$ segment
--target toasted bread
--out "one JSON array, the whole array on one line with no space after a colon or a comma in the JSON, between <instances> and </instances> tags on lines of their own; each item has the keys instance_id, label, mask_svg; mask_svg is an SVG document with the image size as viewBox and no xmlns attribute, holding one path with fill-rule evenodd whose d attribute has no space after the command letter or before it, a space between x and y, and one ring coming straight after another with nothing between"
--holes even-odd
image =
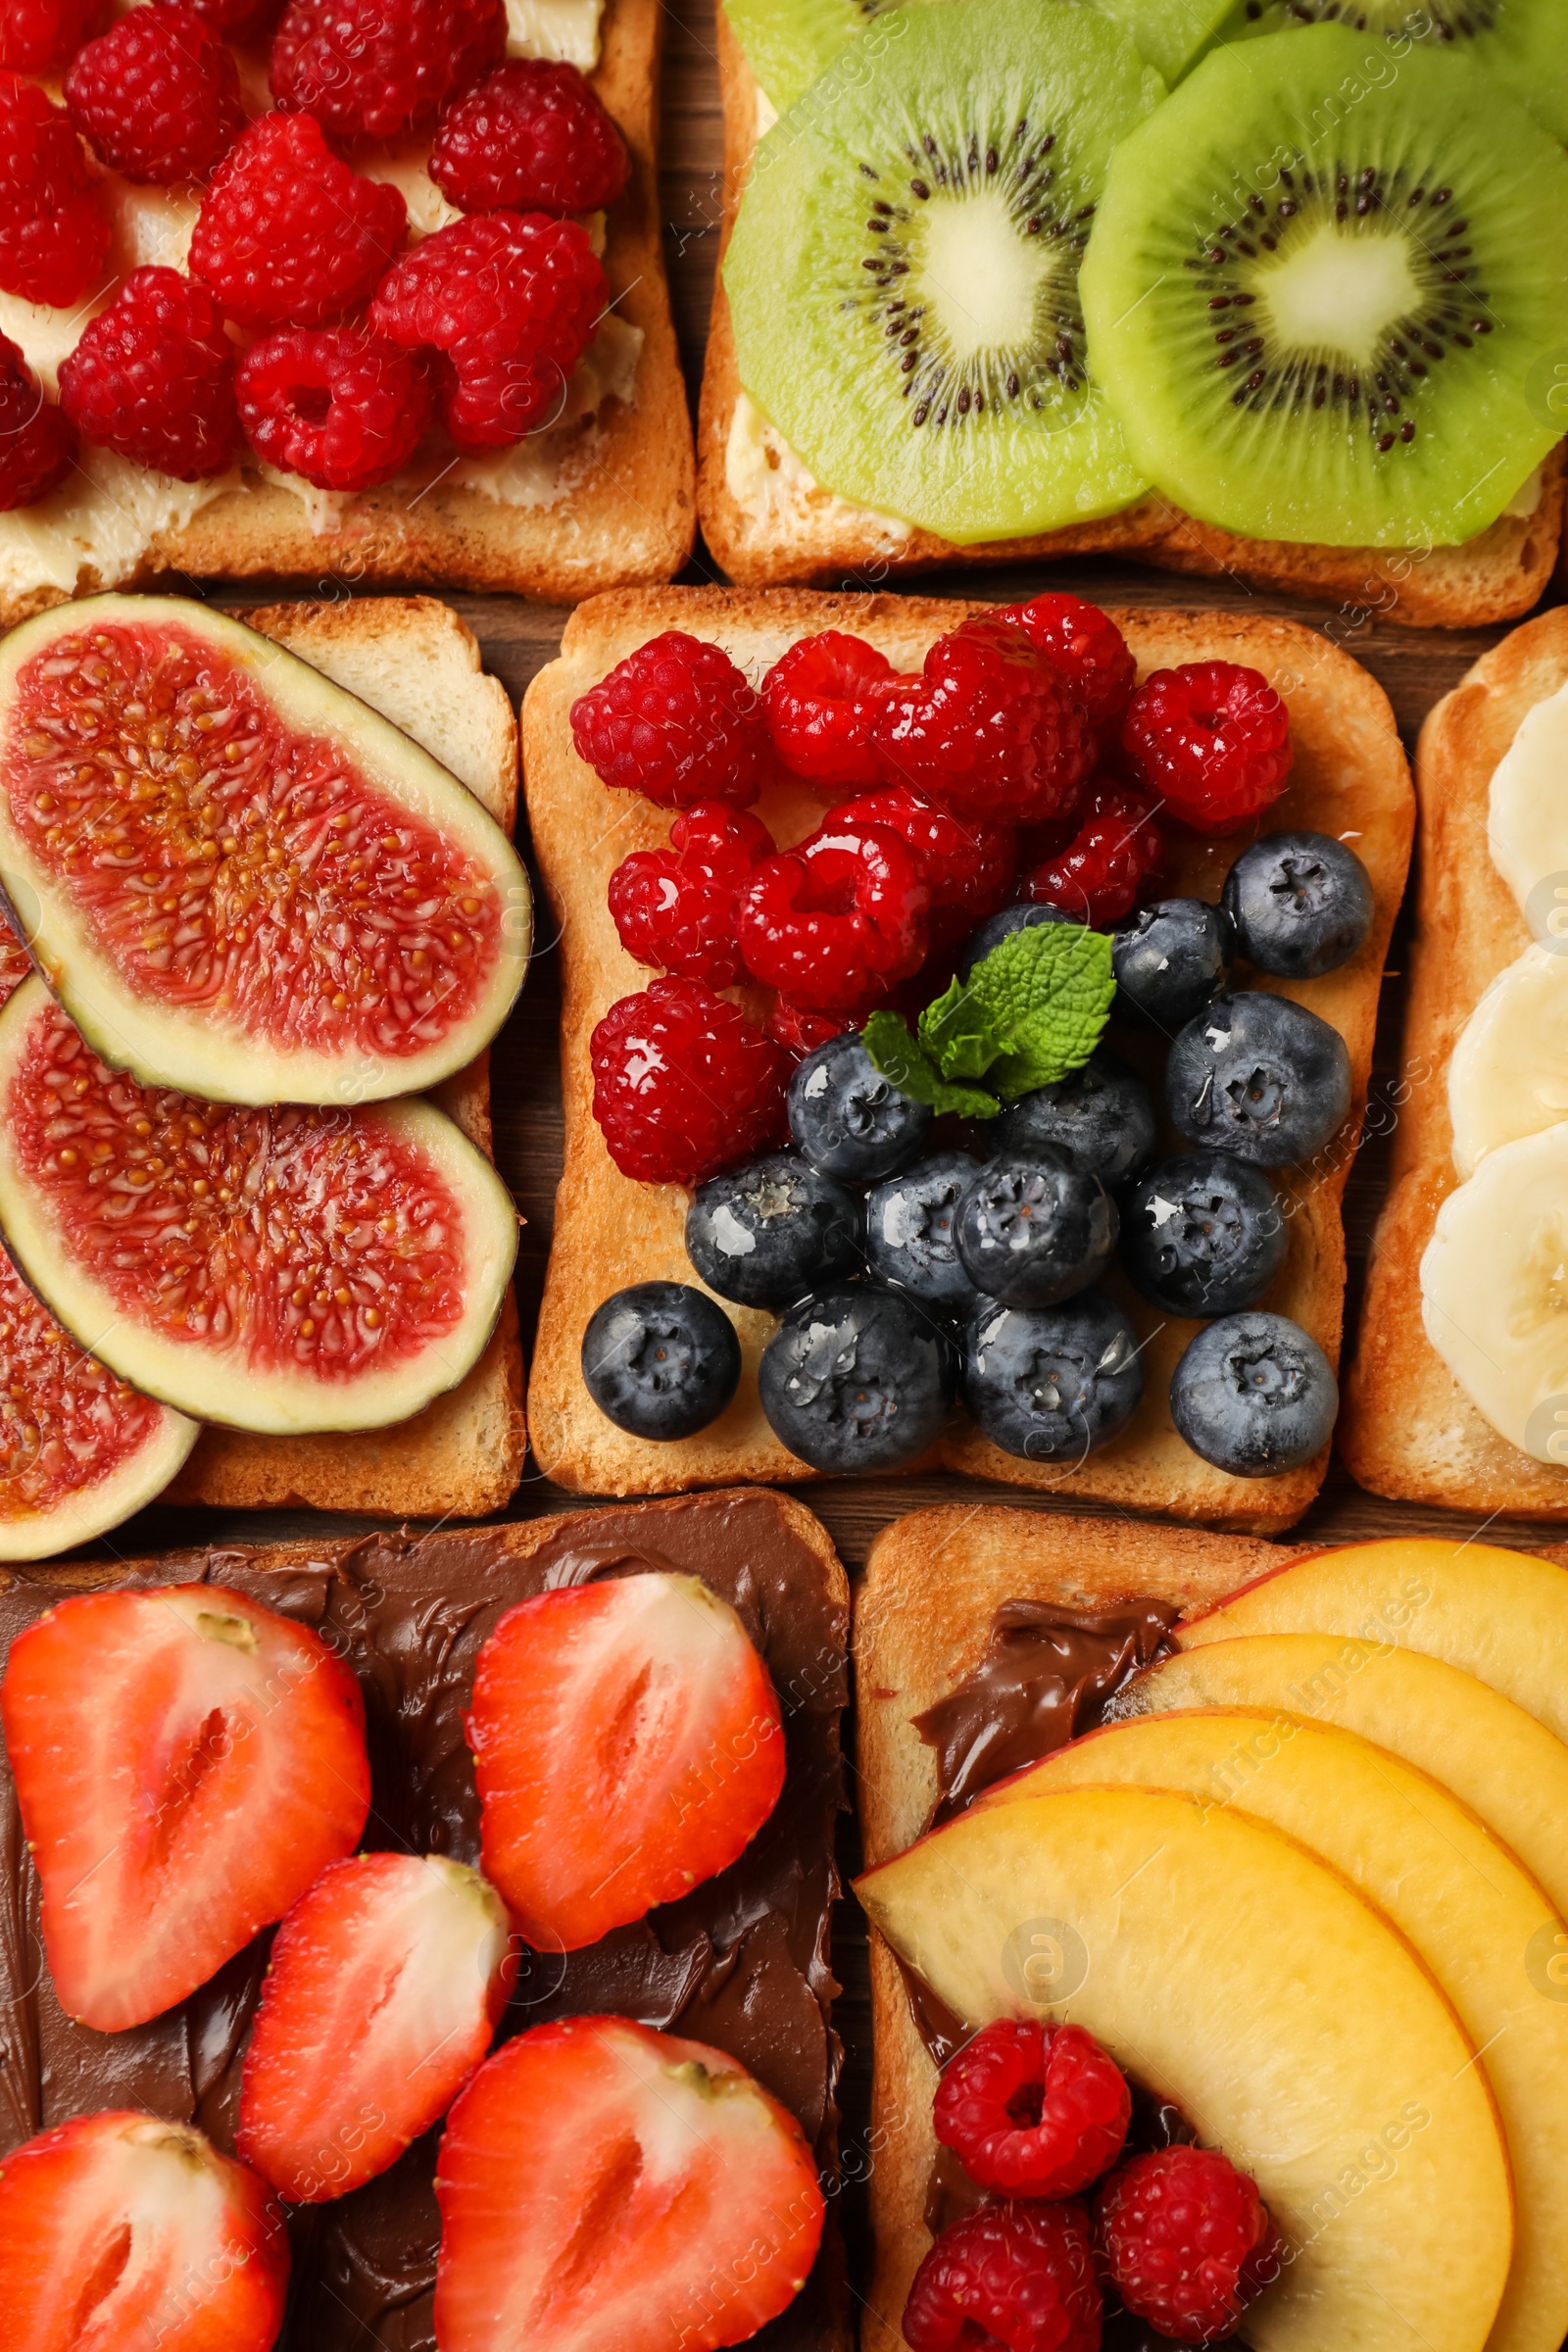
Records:
<instances>
[{"instance_id":1,"label":"toasted bread","mask_svg":"<svg viewBox=\"0 0 1568 2352\"><path fill-rule=\"evenodd\" d=\"M612 1292L641 1279L697 1280L684 1251L685 1191L629 1182L612 1165L592 1115L588 1036L612 1003L647 985L648 973L621 949L606 904L609 875L626 853L665 841L669 817L639 797L607 793L571 749L569 705L647 637L673 625L721 642L755 680L797 636L833 625L864 635L905 668L915 668L932 640L974 608L900 596L668 589L612 595L581 607L565 628L561 658L536 676L524 704L524 773L532 839L563 935L565 1160L533 1366L529 1415L535 1448L546 1473L577 1493L659 1493L736 1480L795 1481L812 1475L772 1437L757 1396L757 1363L777 1320L762 1311L726 1307L740 1335L745 1368L736 1399L712 1426L690 1440L657 1446L623 1434L597 1410L581 1379L579 1352L588 1316ZM1414 812L1407 772L1386 698L1350 659L1300 624L1200 612L1116 612L1142 668L1213 656L1251 663L1276 680L1291 708L1298 759L1290 790L1269 813L1268 828L1295 824L1352 837L1377 891L1375 927L1357 956L1326 978L1282 989L1341 1027L1350 1052L1354 1104L1346 1128L1313 1168L1284 1179L1293 1231L1287 1261L1265 1303L1298 1320L1337 1360L1345 1270L1339 1205L1364 1100L1386 945L1402 890ZM959 1418L934 1457L971 1475L1255 1531L1285 1527L1311 1501L1327 1459L1268 1480L1242 1481L1205 1465L1177 1436L1165 1403L1170 1371L1197 1326L1162 1319L1126 1293L1145 1349L1145 1401L1122 1436L1079 1466L1030 1463L1002 1452ZM822 803L799 784L765 795L760 811L782 847L817 823ZM1170 886L1212 897L1240 842L1190 843Z\"/></svg>"}]
</instances>

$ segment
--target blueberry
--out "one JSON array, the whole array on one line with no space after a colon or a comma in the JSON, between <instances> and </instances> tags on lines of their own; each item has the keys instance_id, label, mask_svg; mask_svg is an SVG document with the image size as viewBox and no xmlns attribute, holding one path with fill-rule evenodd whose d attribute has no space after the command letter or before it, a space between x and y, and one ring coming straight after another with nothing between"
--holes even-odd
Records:
<instances>
[{"instance_id":1,"label":"blueberry","mask_svg":"<svg viewBox=\"0 0 1568 2352\"><path fill-rule=\"evenodd\" d=\"M1120 1245L1123 1267L1139 1292L1172 1315L1202 1318L1230 1314L1255 1301L1269 1286L1285 1257L1288 1238L1278 1200L1267 1177L1249 1163L1210 1149L1170 1159L1146 1176L1124 1202Z\"/></svg>"},{"instance_id":2,"label":"blueberry","mask_svg":"<svg viewBox=\"0 0 1568 2352\"><path fill-rule=\"evenodd\" d=\"M701 1279L721 1296L750 1306L784 1306L858 1264L860 1252L860 1204L857 1197L792 1152L778 1151L724 1172L699 1187L687 1215L685 1238L688 1254Z\"/></svg>"},{"instance_id":3,"label":"blueberry","mask_svg":"<svg viewBox=\"0 0 1568 2352\"><path fill-rule=\"evenodd\" d=\"M912 1298L882 1287L864 1284L842 1286L793 1307L762 1354L758 1381L762 1409L775 1435L799 1457L819 1472L849 1474L897 1468L926 1450L948 1417L955 1389L955 1355L939 1320Z\"/></svg>"},{"instance_id":4,"label":"blueberry","mask_svg":"<svg viewBox=\"0 0 1568 2352\"><path fill-rule=\"evenodd\" d=\"M713 1422L733 1397L741 1375L741 1352L735 1329L714 1302L696 1288L668 1281L650 1281L617 1292L595 1311L584 1332L581 1357L584 1382L596 1405L613 1424L637 1437L662 1442L687 1438Z\"/></svg>"},{"instance_id":5,"label":"blueberry","mask_svg":"<svg viewBox=\"0 0 1568 2352\"><path fill-rule=\"evenodd\" d=\"M908 1291L926 1302L952 1314L967 1313L980 1297L957 1257L954 1234L955 1213L959 1197L981 1172L981 1162L960 1151L934 1154L902 1176L889 1179L872 1192L866 1203L866 1258L873 1276Z\"/></svg>"},{"instance_id":6,"label":"blueberry","mask_svg":"<svg viewBox=\"0 0 1568 2352\"><path fill-rule=\"evenodd\" d=\"M1268 994L1245 992L1219 999L1179 1032L1166 1060L1166 1095L1171 1117L1185 1139L1271 1168L1306 1162L1334 1136L1350 1108L1349 1054L1338 1030L1302 1006Z\"/></svg>"},{"instance_id":7,"label":"blueberry","mask_svg":"<svg viewBox=\"0 0 1568 2352\"><path fill-rule=\"evenodd\" d=\"M1086 1288L1104 1268L1116 1249L1118 1211L1098 1177L1076 1168L1063 1152L1043 1144L1028 1151L1004 1154L988 1163L960 1198L954 1226L958 1258L978 1290L1008 1304L1038 1308L1053 1305Z\"/></svg>"},{"instance_id":8,"label":"blueberry","mask_svg":"<svg viewBox=\"0 0 1568 2352\"><path fill-rule=\"evenodd\" d=\"M959 979L966 982L974 966L1008 937L1019 930L1045 923L1066 922L1080 927L1081 918L1053 905L1037 902L1025 902L1005 906L985 919L966 939L957 956L956 971Z\"/></svg>"},{"instance_id":9,"label":"blueberry","mask_svg":"<svg viewBox=\"0 0 1568 2352\"><path fill-rule=\"evenodd\" d=\"M798 1065L788 1088L788 1117L792 1136L807 1160L823 1175L870 1185L901 1170L916 1157L933 1113L902 1093L877 1070L857 1032L850 1032L815 1050Z\"/></svg>"},{"instance_id":10,"label":"blueberry","mask_svg":"<svg viewBox=\"0 0 1568 2352\"><path fill-rule=\"evenodd\" d=\"M1263 1477L1294 1469L1313 1459L1328 1440L1338 1412L1338 1387L1328 1360L1311 1337L1287 1317L1254 1311L1230 1315L1203 1328L1189 1345L1176 1366L1170 1385L1170 1408L1177 1430L1196 1453L1216 1467L1240 1477Z\"/></svg>"},{"instance_id":11,"label":"blueberry","mask_svg":"<svg viewBox=\"0 0 1568 2352\"><path fill-rule=\"evenodd\" d=\"M1174 1032L1208 1004L1225 984L1234 945L1234 928L1227 912L1199 899L1168 899L1139 910L1112 939L1112 971L1118 987L1116 1010Z\"/></svg>"},{"instance_id":12,"label":"blueberry","mask_svg":"<svg viewBox=\"0 0 1568 2352\"><path fill-rule=\"evenodd\" d=\"M1357 952L1368 935L1376 909L1371 881L1360 858L1343 843L1322 833L1287 831L1263 837L1242 853L1229 871L1221 900L1235 923L1240 952L1264 972L1294 978L1315 977L1339 967Z\"/></svg>"},{"instance_id":13,"label":"blueberry","mask_svg":"<svg viewBox=\"0 0 1568 2352\"><path fill-rule=\"evenodd\" d=\"M1017 1099L1004 1110L995 1128L1001 1150L1009 1152L1030 1152L1043 1144L1058 1150L1080 1170L1099 1176L1106 1188L1114 1188L1140 1175L1152 1158L1156 1138L1155 1111L1148 1090L1133 1073L1107 1054L1099 1054L1066 1079Z\"/></svg>"},{"instance_id":14,"label":"blueberry","mask_svg":"<svg viewBox=\"0 0 1568 2352\"><path fill-rule=\"evenodd\" d=\"M1099 1291L1087 1291L1064 1304L1037 1312L987 1303L972 1315L966 1328L962 1381L964 1399L981 1432L1004 1451L1031 1460L1080 1459L1114 1437L1129 1420L1143 1393L1144 1373L1134 1332L1122 1310Z\"/></svg>"}]
</instances>

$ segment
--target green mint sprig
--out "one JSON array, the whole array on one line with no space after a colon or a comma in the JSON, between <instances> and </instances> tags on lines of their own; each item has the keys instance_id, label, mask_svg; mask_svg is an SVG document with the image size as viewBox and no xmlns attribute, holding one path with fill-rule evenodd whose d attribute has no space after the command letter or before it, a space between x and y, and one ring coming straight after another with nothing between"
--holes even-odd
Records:
<instances>
[{"instance_id":1,"label":"green mint sprig","mask_svg":"<svg viewBox=\"0 0 1568 2352\"><path fill-rule=\"evenodd\" d=\"M998 1115L1003 1102L1061 1080L1088 1061L1104 1028L1114 991L1110 937L1073 924L1049 923L1013 932L974 967L965 983L956 979L942 996L923 1008L913 1034L901 1014L879 1010L866 1021L862 1040L874 1064L900 1091L939 1111L983 1118Z\"/></svg>"}]
</instances>

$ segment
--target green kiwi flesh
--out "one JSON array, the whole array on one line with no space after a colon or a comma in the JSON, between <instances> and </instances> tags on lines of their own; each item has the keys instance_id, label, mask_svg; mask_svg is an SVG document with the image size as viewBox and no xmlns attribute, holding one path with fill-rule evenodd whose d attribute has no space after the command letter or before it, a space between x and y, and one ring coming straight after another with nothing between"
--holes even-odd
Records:
<instances>
[{"instance_id":1,"label":"green kiwi flesh","mask_svg":"<svg viewBox=\"0 0 1568 2352\"><path fill-rule=\"evenodd\" d=\"M1541 385L1568 339L1568 155L1486 76L1453 53L1414 45L1398 60L1346 27L1325 25L1215 50L1115 154L1080 278L1092 365L1121 419L1133 457L1162 492L1196 516L1250 537L1313 543L1409 547L1461 544L1509 507L1561 433Z\"/></svg>"},{"instance_id":2,"label":"green kiwi flesh","mask_svg":"<svg viewBox=\"0 0 1568 2352\"><path fill-rule=\"evenodd\" d=\"M1146 488L1103 398L1087 375L1076 274L1114 144L1158 103L1164 86L1122 32L1097 12L1040 0L948 0L946 5L896 9L823 75L759 145L724 266L741 384L820 483L841 497L963 544L1037 533L1120 510Z\"/></svg>"}]
</instances>

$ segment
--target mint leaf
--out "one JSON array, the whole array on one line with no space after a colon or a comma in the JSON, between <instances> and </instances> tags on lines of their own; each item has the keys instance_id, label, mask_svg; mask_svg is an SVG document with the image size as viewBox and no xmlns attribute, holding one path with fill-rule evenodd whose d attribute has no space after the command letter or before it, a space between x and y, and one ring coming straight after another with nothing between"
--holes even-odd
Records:
<instances>
[{"instance_id":1,"label":"mint leaf","mask_svg":"<svg viewBox=\"0 0 1568 2352\"><path fill-rule=\"evenodd\" d=\"M919 1044L947 1079L979 1078L1003 1049L1004 1041L998 1037L977 995L955 979L943 996L925 1007L918 1019Z\"/></svg>"},{"instance_id":2,"label":"mint leaf","mask_svg":"<svg viewBox=\"0 0 1568 2352\"><path fill-rule=\"evenodd\" d=\"M883 1010L871 1014L862 1031L862 1041L875 1067L901 1092L940 1113L951 1112L972 1117L987 1118L997 1116L1001 1106L994 1095L978 1089L950 1083L934 1057L926 1052L899 1013Z\"/></svg>"},{"instance_id":3,"label":"mint leaf","mask_svg":"<svg viewBox=\"0 0 1568 2352\"><path fill-rule=\"evenodd\" d=\"M1005 1101L1057 1082L1088 1061L1104 1028L1114 991L1110 936L1073 924L1049 923L1019 930L1005 939L971 971L967 993L978 1001L978 1014L969 1014L967 1028L976 1032L983 1017L999 1042L999 1056L986 1068L992 1084Z\"/></svg>"}]
</instances>

